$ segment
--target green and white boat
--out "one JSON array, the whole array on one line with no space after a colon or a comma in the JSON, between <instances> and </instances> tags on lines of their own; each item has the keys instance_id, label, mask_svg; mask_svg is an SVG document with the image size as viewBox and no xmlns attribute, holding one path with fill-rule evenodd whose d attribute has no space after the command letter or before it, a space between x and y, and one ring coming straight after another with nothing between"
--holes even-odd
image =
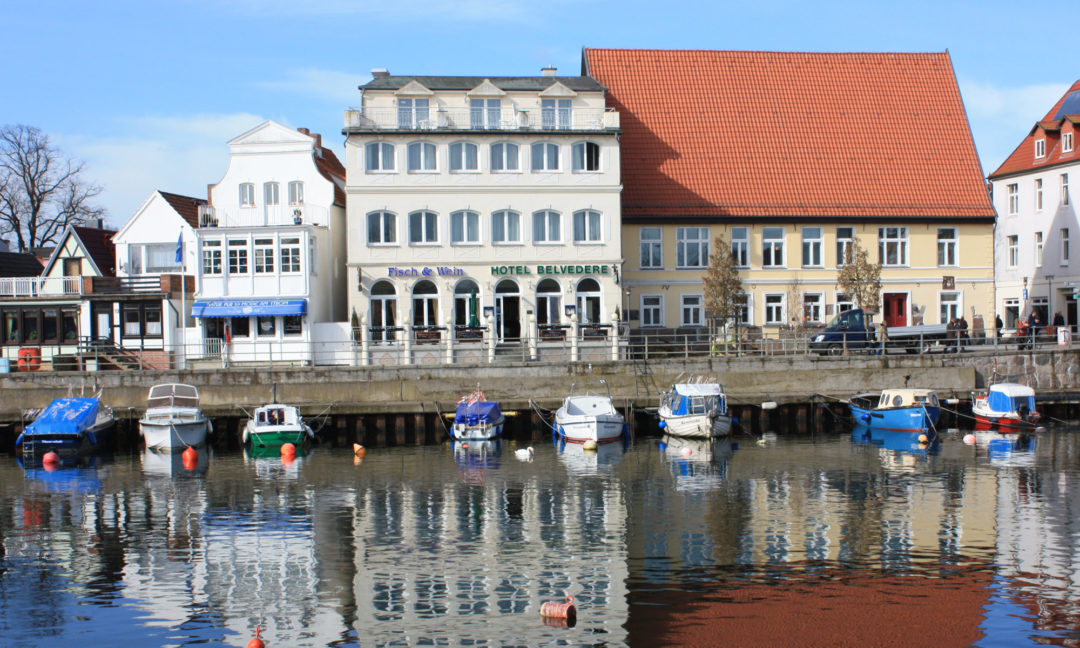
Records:
<instances>
[{"instance_id":1,"label":"green and white boat","mask_svg":"<svg viewBox=\"0 0 1080 648\"><path fill-rule=\"evenodd\" d=\"M253 447L269 447L280 446L286 443L291 443L298 447L315 437L312 429L303 419L297 407L277 403L273 403L256 408L247 422L242 433L243 444L249 444Z\"/></svg>"}]
</instances>

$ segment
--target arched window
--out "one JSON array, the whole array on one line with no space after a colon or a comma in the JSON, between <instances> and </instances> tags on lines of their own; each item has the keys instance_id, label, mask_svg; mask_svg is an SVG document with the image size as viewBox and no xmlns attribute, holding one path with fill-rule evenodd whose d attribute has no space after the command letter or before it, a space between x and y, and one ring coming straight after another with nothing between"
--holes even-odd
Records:
<instances>
[{"instance_id":1,"label":"arched window","mask_svg":"<svg viewBox=\"0 0 1080 648\"><path fill-rule=\"evenodd\" d=\"M389 341L393 339L392 331L385 330L396 326L395 312L396 308L396 292L393 284L387 281L379 281L372 286L370 298L370 321L372 340L376 342Z\"/></svg>"},{"instance_id":2,"label":"arched window","mask_svg":"<svg viewBox=\"0 0 1080 648\"><path fill-rule=\"evenodd\" d=\"M578 172L592 172L600 170L600 149L599 145L593 142L586 141L573 144L572 165L573 171Z\"/></svg>"},{"instance_id":3,"label":"arched window","mask_svg":"<svg viewBox=\"0 0 1080 648\"><path fill-rule=\"evenodd\" d=\"M396 231L396 218L395 214L385 211L378 211L367 214L368 245L397 244Z\"/></svg>"},{"instance_id":4,"label":"arched window","mask_svg":"<svg viewBox=\"0 0 1080 648\"><path fill-rule=\"evenodd\" d=\"M463 280L456 285L454 291L454 322L456 326L481 327L479 286L473 280Z\"/></svg>"},{"instance_id":5,"label":"arched window","mask_svg":"<svg viewBox=\"0 0 1080 648\"><path fill-rule=\"evenodd\" d=\"M559 212L551 210L542 210L533 213L533 243L559 243L561 240L561 220Z\"/></svg>"},{"instance_id":6,"label":"arched window","mask_svg":"<svg viewBox=\"0 0 1080 648\"><path fill-rule=\"evenodd\" d=\"M521 243L520 213L509 210L501 210L492 213L492 242L497 244L500 243Z\"/></svg>"},{"instance_id":7,"label":"arched window","mask_svg":"<svg viewBox=\"0 0 1080 648\"><path fill-rule=\"evenodd\" d=\"M413 142L408 145L408 168L409 172L427 171L436 171L436 149L435 145L429 142Z\"/></svg>"},{"instance_id":8,"label":"arched window","mask_svg":"<svg viewBox=\"0 0 1080 648\"><path fill-rule=\"evenodd\" d=\"M450 160L450 172L473 171L478 171L478 149L476 144L471 142L454 142L449 146Z\"/></svg>"},{"instance_id":9,"label":"arched window","mask_svg":"<svg viewBox=\"0 0 1080 648\"><path fill-rule=\"evenodd\" d=\"M587 325L599 324L601 320L601 298L600 287L597 281L591 278L584 278L577 285L576 307L580 325Z\"/></svg>"},{"instance_id":10,"label":"arched window","mask_svg":"<svg viewBox=\"0 0 1080 648\"><path fill-rule=\"evenodd\" d=\"M389 142L383 142L378 141L365 144L365 172L393 171L395 167L394 145Z\"/></svg>"},{"instance_id":11,"label":"arched window","mask_svg":"<svg viewBox=\"0 0 1080 648\"><path fill-rule=\"evenodd\" d=\"M491 170L494 172L515 171L519 170L519 152L518 145L511 142L496 142L491 144Z\"/></svg>"},{"instance_id":12,"label":"arched window","mask_svg":"<svg viewBox=\"0 0 1080 648\"><path fill-rule=\"evenodd\" d=\"M409 240L410 244L433 244L438 242L438 231L437 216L434 212L428 211L417 211L409 214Z\"/></svg>"},{"instance_id":13,"label":"arched window","mask_svg":"<svg viewBox=\"0 0 1080 648\"><path fill-rule=\"evenodd\" d=\"M536 142L531 145L531 169L533 172L542 171L558 171L560 167L559 162L559 146L551 142Z\"/></svg>"},{"instance_id":14,"label":"arched window","mask_svg":"<svg viewBox=\"0 0 1080 648\"><path fill-rule=\"evenodd\" d=\"M542 326L558 325L561 320L561 287L555 279L546 278L539 283L536 290L537 316L537 325Z\"/></svg>"},{"instance_id":15,"label":"arched window","mask_svg":"<svg viewBox=\"0 0 1080 648\"><path fill-rule=\"evenodd\" d=\"M479 213L472 211L463 210L451 212L451 244L479 244L480 235L479 232Z\"/></svg>"},{"instance_id":16,"label":"arched window","mask_svg":"<svg viewBox=\"0 0 1080 648\"><path fill-rule=\"evenodd\" d=\"M597 243L602 241L601 234L601 213L595 210L581 210L574 213L573 218L574 243Z\"/></svg>"},{"instance_id":17,"label":"arched window","mask_svg":"<svg viewBox=\"0 0 1080 648\"><path fill-rule=\"evenodd\" d=\"M420 280L413 287L413 313L412 322L414 327L437 326L438 298L438 291L436 286L431 280Z\"/></svg>"}]
</instances>

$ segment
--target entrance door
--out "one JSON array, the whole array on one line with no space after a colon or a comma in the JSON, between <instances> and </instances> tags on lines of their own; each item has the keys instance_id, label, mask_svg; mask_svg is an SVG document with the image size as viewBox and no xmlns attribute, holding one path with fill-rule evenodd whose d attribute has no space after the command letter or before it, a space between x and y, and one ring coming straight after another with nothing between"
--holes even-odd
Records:
<instances>
[{"instance_id":1,"label":"entrance door","mask_svg":"<svg viewBox=\"0 0 1080 648\"><path fill-rule=\"evenodd\" d=\"M500 341L517 341L520 337L521 328L520 321L520 300L517 283L509 280L504 280L497 285L495 291L495 305L496 331Z\"/></svg>"},{"instance_id":2,"label":"entrance door","mask_svg":"<svg viewBox=\"0 0 1080 648\"><path fill-rule=\"evenodd\" d=\"M1077 300L1069 298L1065 303L1066 307L1065 318L1067 323L1075 334L1077 330L1078 318Z\"/></svg>"},{"instance_id":3,"label":"entrance door","mask_svg":"<svg viewBox=\"0 0 1080 648\"><path fill-rule=\"evenodd\" d=\"M907 297L906 293L885 293L883 296L883 322L886 327L901 326L907 326Z\"/></svg>"},{"instance_id":4,"label":"entrance door","mask_svg":"<svg viewBox=\"0 0 1080 648\"><path fill-rule=\"evenodd\" d=\"M102 303L92 303L92 328L91 335L96 340L112 340L112 304Z\"/></svg>"}]
</instances>

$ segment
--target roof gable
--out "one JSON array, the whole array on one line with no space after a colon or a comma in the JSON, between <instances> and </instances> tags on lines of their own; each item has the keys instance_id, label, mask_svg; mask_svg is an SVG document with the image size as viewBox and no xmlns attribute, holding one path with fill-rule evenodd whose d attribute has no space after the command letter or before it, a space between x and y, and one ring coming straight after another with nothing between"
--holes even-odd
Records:
<instances>
[{"instance_id":1,"label":"roof gable","mask_svg":"<svg viewBox=\"0 0 1080 648\"><path fill-rule=\"evenodd\" d=\"M608 91L608 105L621 112L621 143L624 217L648 218L656 216L864 218L993 218L993 211L948 53L831 53L585 49L583 65Z\"/></svg>"},{"instance_id":2,"label":"roof gable","mask_svg":"<svg viewBox=\"0 0 1080 648\"><path fill-rule=\"evenodd\" d=\"M574 97L578 94L560 82L556 82L551 85L539 93L540 96L545 98L558 97Z\"/></svg>"},{"instance_id":3,"label":"roof gable","mask_svg":"<svg viewBox=\"0 0 1080 648\"><path fill-rule=\"evenodd\" d=\"M164 202L173 212L193 229L198 227L199 217L199 208L208 204L208 200L190 197L158 190L151 195L113 237L117 241L121 241L133 225L148 212L153 204L158 201Z\"/></svg>"},{"instance_id":4,"label":"roof gable","mask_svg":"<svg viewBox=\"0 0 1080 648\"><path fill-rule=\"evenodd\" d=\"M1075 124L1080 122L1080 80L1077 80L1042 118L1033 125L1024 139L996 170L988 177L993 180L1061 163L1074 163L1078 159L1075 142L1071 150L1065 152L1059 144L1060 139L1059 135L1067 124ZM1046 136L1043 133L1053 133L1053 137L1048 138L1044 157L1036 157L1034 141Z\"/></svg>"},{"instance_id":5,"label":"roof gable","mask_svg":"<svg viewBox=\"0 0 1080 648\"><path fill-rule=\"evenodd\" d=\"M81 252L84 257L89 260L96 276L115 276L115 247L112 241L112 236L117 232L110 230L79 226L69 226L60 239L42 273L43 277L49 275L59 259L73 257L66 252L70 249L69 242L73 243L76 251Z\"/></svg>"},{"instance_id":6,"label":"roof gable","mask_svg":"<svg viewBox=\"0 0 1080 648\"><path fill-rule=\"evenodd\" d=\"M467 96L486 97L504 97L507 93L498 87L489 79L485 78L481 83L467 93Z\"/></svg>"},{"instance_id":7,"label":"roof gable","mask_svg":"<svg viewBox=\"0 0 1080 648\"><path fill-rule=\"evenodd\" d=\"M230 147L253 144L310 143L312 138L293 129L271 120L267 120L226 142Z\"/></svg>"},{"instance_id":8,"label":"roof gable","mask_svg":"<svg viewBox=\"0 0 1080 648\"><path fill-rule=\"evenodd\" d=\"M423 96L430 96L435 93L420 83L414 80L411 80L401 88L395 92L396 95Z\"/></svg>"}]
</instances>

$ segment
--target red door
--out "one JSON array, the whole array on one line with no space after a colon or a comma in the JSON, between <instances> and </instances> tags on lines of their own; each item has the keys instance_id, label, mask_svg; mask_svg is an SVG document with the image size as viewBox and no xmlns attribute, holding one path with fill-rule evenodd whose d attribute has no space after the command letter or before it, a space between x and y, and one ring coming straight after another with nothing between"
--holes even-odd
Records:
<instances>
[{"instance_id":1,"label":"red door","mask_svg":"<svg viewBox=\"0 0 1080 648\"><path fill-rule=\"evenodd\" d=\"M904 293L885 293L883 296L883 322L886 327L903 326L907 326L907 308L906 301L908 296Z\"/></svg>"}]
</instances>

